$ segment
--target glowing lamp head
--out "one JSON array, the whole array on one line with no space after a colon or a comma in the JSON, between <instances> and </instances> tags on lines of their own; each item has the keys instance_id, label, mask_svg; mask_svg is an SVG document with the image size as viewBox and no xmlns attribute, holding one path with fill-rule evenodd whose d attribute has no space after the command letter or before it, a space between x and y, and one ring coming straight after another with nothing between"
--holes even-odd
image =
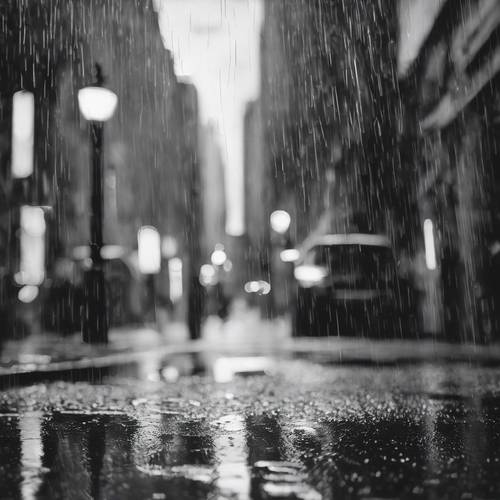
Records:
<instances>
[{"instance_id":1,"label":"glowing lamp head","mask_svg":"<svg viewBox=\"0 0 500 500\"><path fill-rule=\"evenodd\" d=\"M217 248L212 252L211 257L211 261L214 266L223 266L227 259L227 255L223 249Z\"/></svg>"},{"instance_id":2,"label":"glowing lamp head","mask_svg":"<svg viewBox=\"0 0 500 500\"><path fill-rule=\"evenodd\" d=\"M290 228L291 218L289 213L283 210L277 210L272 212L270 216L270 221L271 227L276 233L283 234Z\"/></svg>"},{"instance_id":3,"label":"glowing lamp head","mask_svg":"<svg viewBox=\"0 0 500 500\"><path fill-rule=\"evenodd\" d=\"M78 97L79 109L85 119L89 121L104 122L109 120L113 115L117 105L118 98L116 94L110 90L99 86L90 86L79 90Z\"/></svg>"}]
</instances>

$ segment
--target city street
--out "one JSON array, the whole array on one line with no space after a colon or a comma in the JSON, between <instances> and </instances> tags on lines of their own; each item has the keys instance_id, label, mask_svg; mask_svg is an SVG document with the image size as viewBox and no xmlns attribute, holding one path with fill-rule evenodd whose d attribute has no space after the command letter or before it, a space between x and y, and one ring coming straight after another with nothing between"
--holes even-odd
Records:
<instances>
[{"instance_id":1,"label":"city street","mask_svg":"<svg viewBox=\"0 0 500 500\"><path fill-rule=\"evenodd\" d=\"M65 336L46 332L31 335L21 340L12 340L4 343L0 355L0 386L4 388L30 384L41 380L98 381L111 373L120 373L124 371L140 378L156 379L166 358L173 355L188 353L199 356L227 355L231 356L264 355L299 358L306 357L315 361L339 364L376 364L380 366L393 366L399 363L446 362L452 361L496 366L500 365L500 344L450 343L438 338L409 339L404 334L398 339L377 339L368 335L363 338L354 336L304 337L292 337L291 319L285 316L270 320L262 319L257 309L247 307L242 301L236 301L228 318L224 321L215 315L204 319L201 339L190 340L187 325L179 322L170 322L157 329L153 325L120 327L110 331L108 344L89 345L82 342L81 333ZM180 364L179 369L190 373L192 363ZM310 329L311 335L318 333Z\"/></svg>"},{"instance_id":2,"label":"city street","mask_svg":"<svg viewBox=\"0 0 500 500\"><path fill-rule=\"evenodd\" d=\"M172 324L162 333L146 328L111 332L109 345L89 348L75 338L55 350L48 340L25 342L18 363L2 368L4 391L0 396L0 470L2 499L64 499L68 498L121 499L365 499L496 499L500 490L500 346L454 345L435 341L375 340L347 338L291 338L287 320L263 321L257 311L239 306L224 323L218 317L207 318L200 341L189 341L185 326ZM26 378L4 378L15 369Z\"/></svg>"},{"instance_id":3,"label":"city street","mask_svg":"<svg viewBox=\"0 0 500 500\"><path fill-rule=\"evenodd\" d=\"M216 498L221 499L381 499L496 499L500 490L500 377L497 369L464 363L446 364L403 364L391 367L348 365L272 356L248 356L237 358L225 355L180 354L165 358L161 373L141 379L124 374L108 377L102 384L76 383L39 384L5 391L0 397L0 474L2 478L1 499L33 498L172 499Z\"/></svg>"},{"instance_id":4,"label":"city street","mask_svg":"<svg viewBox=\"0 0 500 500\"><path fill-rule=\"evenodd\" d=\"M500 500L500 0L0 0L0 500Z\"/></svg>"}]
</instances>

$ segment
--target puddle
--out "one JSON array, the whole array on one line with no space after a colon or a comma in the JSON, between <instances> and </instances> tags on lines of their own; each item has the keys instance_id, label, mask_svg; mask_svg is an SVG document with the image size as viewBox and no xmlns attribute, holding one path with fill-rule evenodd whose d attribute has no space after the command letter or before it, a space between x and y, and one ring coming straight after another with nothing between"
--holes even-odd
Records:
<instances>
[{"instance_id":1,"label":"puddle","mask_svg":"<svg viewBox=\"0 0 500 500\"><path fill-rule=\"evenodd\" d=\"M39 392L38 386L26 390L24 400L5 408L6 413L0 414L0 473L2 480L1 497L17 499L119 498L124 500L141 498L210 499L286 499L461 498L464 492L471 493L473 498L494 499L500 489L500 399L491 393L475 398L434 398L432 393L409 394L404 391L382 394L352 390L348 393L322 392L317 388L290 399L290 380L257 377L248 381L219 385L209 378L195 378L191 381L196 390L185 392L187 386L143 392L142 387L129 392L103 385L54 384ZM47 408L55 400L54 411L18 411L30 407ZM343 372L342 377L348 376L352 387L354 372ZM79 410L91 396L88 412Z\"/></svg>"}]
</instances>

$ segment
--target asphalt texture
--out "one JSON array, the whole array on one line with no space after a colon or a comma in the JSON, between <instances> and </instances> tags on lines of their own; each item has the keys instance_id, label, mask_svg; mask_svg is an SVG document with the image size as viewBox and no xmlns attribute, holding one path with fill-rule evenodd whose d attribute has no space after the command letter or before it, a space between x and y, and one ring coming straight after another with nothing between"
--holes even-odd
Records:
<instances>
[{"instance_id":1,"label":"asphalt texture","mask_svg":"<svg viewBox=\"0 0 500 500\"><path fill-rule=\"evenodd\" d=\"M318 360L247 355L243 357L196 353L165 356L160 365L144 365L139 372L114 374L98 384L60 382L7 389L0 394L0 498L75 499L321 499L500 499L500 370L466 363L417 363L388 366L349 366Z\"/></svg>"}]
</instances>

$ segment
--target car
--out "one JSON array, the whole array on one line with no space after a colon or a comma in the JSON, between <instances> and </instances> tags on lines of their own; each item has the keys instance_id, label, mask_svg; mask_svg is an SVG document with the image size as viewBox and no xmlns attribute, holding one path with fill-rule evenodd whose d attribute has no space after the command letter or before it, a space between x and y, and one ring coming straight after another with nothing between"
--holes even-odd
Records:
<instances>
[{"instance_id":1,"label":"car","mask_svg":"<svg viewBox=\"0 0 500 500\"><path fill-rule=\"evenodd\" d=\"M350 234L329 234L316 237L302 248L299 259L295 265L294 272L296 291L293 315L293 336L349 335L353 336L382 338L402 336L413 331L413 316L411 308L411 289L398 275L398 266L389 238L382 234L348 233Z\"/></svg>"},{"instance_id":2,"label":"car","mask_svg":"<svg viewBox=\"0 0 500 500\"><path fill-rule=\"evenodd\" d=\"M49 331L54 331L64 334L71 334L81 330L85 304L84 273L88 270L90 251L88 246L76 247L71 257L60 257L54 263L50 278L46 280L42 288L42 326ZM130 251L122 247L107 245L103 247L102 254L104 265L107 307L109 326L116 327L133 324L140 324L147 313L147 290Z\"/></svg>"}]
</instances>

